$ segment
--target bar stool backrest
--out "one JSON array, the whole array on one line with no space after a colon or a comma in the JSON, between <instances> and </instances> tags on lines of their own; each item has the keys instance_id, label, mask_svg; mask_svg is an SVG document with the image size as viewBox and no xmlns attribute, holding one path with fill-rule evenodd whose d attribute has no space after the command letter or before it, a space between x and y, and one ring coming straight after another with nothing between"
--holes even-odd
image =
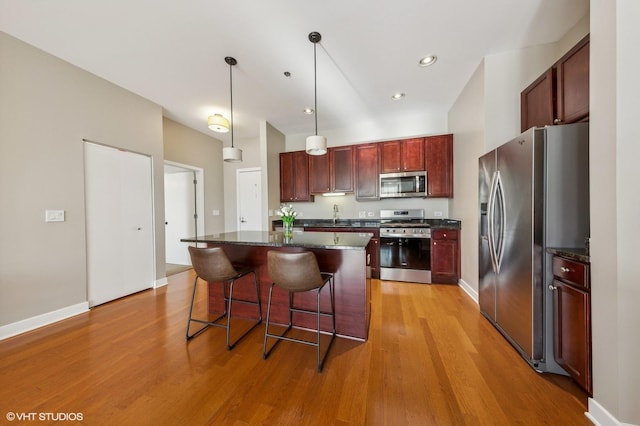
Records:
<instances>
[{"instance_id":1,"label":"bar stool backrest","mask_svg":"<svg viewBox=\"0 0 640 426\"><path fill-rule=\"evenodd\" d=\"M324 284L314 252L306 252L294 253L275 251L270 251L267 253L268 261L268 268L269 274L273 282L278 286L292 292L301 292L310 290L321 287Z\"/></svg>"},{"instance_id":2,"label":"bar stool backrest","mask_svg":"<svg viewBox=\"0 0 640 426\"><path fill-rule=\"evenodd\" d=\"M217 282L226 281L235 276L237 272L232 265L222 248L218 247L200 248L190 246L188 247L193 267L198 277L206 281L213 282Z\"/></svg>"}]
</instances>

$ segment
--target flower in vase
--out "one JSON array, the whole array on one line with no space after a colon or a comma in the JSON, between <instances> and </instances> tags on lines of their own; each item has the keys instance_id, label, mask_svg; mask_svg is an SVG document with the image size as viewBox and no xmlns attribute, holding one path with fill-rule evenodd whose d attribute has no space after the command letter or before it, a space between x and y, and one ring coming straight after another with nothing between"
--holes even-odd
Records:
<instances>
[{"instance_id":1,"label":"flower in vase","mask_svg":"<svg viewBox=\"0 0 640 426\"><path fill-rule=\"evenodd\" d=\"M294 221L297 214L293 208L292 204L287 206L282 204L276 214L281 217L283 224L292 224Z\"/></svg>"}]
</instances>

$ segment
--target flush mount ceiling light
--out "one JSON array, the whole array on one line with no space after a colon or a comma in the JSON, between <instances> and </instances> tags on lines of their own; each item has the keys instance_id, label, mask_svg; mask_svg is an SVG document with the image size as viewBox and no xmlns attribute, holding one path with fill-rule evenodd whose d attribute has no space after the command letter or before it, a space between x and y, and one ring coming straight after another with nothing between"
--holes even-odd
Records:
<instances>
[{"instance_id":1,"label":"flush mount ceiling light","mask_svg":"<svg viewBox=\"0 0 640 426\"><path fill-rule=\"evenodd\" d=\"M405 93L396 93L391 96L392 100L399 100L405 97Z\"/></svg>"},{"instance_id":2,"label":"flush mount ceiling light","mask_svg":"<svg viewBox=\"0 0 640 426\"><path fill-rule=\"evenodd\" d=\"M437 60L437 56L435 55L429 55L419 60L419 66L424 67L426 67L434 64Z\"/></svg>"},{"instance_id":3,"label":"flush mount ceiling light","mask_svg":"<svg viewBox=\"0 0 640 426\"><path fill-rule=\"evenodd\" d=\"M317 32L311 32L308 37L313 44L314 48L314 99L315 131L315 135L307 137L306 142L306 152L310 155L324 155L327 151L327 141L326 137L317 135L317 77L316 54L316 45L321 39L321 35Z\"/></svg>"},{"instance_id":4,"label":"flush mount ceiling light","mask_svg":"<svg viewBox=\"0 0 640 426\"><path fill-rule=\"evenodd\" d=\"M216 132L225 133L229 131L229 121L224 117L220 114L215 114L208 117L208 125L209 129Z\"/></svg>"},{"instance_id":5,"label":"flush mount ceiling light","mask_svg":"<svg viewBox=\"0 0 640 426\"><path fill-rule=\"evenodd\" d=\"M230 113L231 147L223 147L223 160L226 162L242 162L242 150L234 147L234 137L233 114L233 95L232 74L232 70L233 66L237 64L237 60L232 57L225 57L225 62L229 65L230 75Z\"/></svg>"}]
</instances>

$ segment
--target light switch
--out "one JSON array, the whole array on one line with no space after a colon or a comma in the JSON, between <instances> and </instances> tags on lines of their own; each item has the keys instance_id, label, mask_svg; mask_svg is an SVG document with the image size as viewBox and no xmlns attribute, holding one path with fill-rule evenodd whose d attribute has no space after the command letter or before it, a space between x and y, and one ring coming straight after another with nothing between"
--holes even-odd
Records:
<instances>
[{"instance_id":1,"label":"light switch","mask_svg":"<svg viewBox=\"0 0 640 426\"><path fill-rule=\"evenodd\" d=\"M63 210L46 210L45 213L45 222L64 222L65 220L65 211Z\"/></svg>"},{"instance_id":2,"label":"light switch","mask_svg":"<svg viewBox=\"0 0 640 426\"><path fill-rule=\"evenodd\" d=\"M220 215L220 211L218 210L213 210L213 216L218 216Z\"/></svg>"}]
</instances>

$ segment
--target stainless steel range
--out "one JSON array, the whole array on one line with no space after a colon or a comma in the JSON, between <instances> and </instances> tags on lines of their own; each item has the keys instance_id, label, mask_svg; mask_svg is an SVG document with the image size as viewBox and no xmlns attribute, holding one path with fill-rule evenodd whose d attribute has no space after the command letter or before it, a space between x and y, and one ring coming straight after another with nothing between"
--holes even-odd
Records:
<instances>
[{"instance_id":1,"label":"stainless steel range","mask_svg":"<svg viewBox=\"0 0 640 426\"><path fill-rule=\"evenodd\" d=\"M424 217L424 209L406 209L402 210L380 210L380 279L422 283L431 283L430 251L431 239L431 230L427 221Z\"/></svg>"}]
</instances>

